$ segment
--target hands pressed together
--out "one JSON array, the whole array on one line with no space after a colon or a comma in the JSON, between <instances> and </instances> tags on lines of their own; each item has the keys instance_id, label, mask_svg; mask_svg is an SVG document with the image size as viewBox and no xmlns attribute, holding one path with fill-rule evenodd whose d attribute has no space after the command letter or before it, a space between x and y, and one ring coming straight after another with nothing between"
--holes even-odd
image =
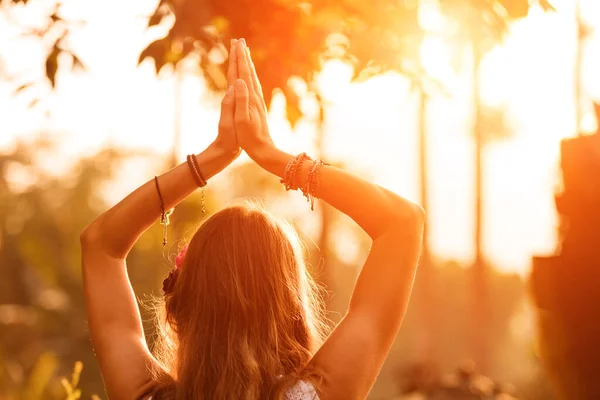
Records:
<instances>
[{"instance_id":1,"label":"hands pressed together","mask_svg":"<svg viewBox=\"0 0 600 400\"><path fill-rule=\"evenodd\" d=\"M244 39L232 39L231 44L227 76L228 88L222 102L218 133L214 144L224 149L226 154L233 154L235 159L244 150L254 160L258 162L264 154L274 147L268 128L267 117L267 110L263 96L262 89L248 48Z\"/></svg>"}]
</instances>

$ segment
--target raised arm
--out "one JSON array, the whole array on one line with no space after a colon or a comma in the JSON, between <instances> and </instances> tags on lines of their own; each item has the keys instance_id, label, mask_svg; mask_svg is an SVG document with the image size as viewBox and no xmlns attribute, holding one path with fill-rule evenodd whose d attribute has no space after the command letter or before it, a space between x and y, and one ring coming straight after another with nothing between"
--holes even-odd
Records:
<instances>
[{"instance_id":1,"label":"raised arm","mask_svg":"<svg viewBox=\"0 0 600 400\"><path fill-rule=\"evenodd\" d=\"M161 217L160 199L153 179L140 187L102 215L85 229L81 236L84 287L90 333L110 400L121 399L127 400L143 398L152 386L150 368L155 361L150 354L145 340L138 306L127 275L125 258L141 234ZM223 100L218 138L204 151L196 156L200 172L205 179L209 179L230 164L240 153L234 130L233 114L234 100L232 86ZM159 186L165 210L169 210L198 188L192 172L186 162L158 177ZM230 60L229 81L233 84L237 76L237 66L234 52Z\"/></svg>"},{"instance_id":2,"label":"raised arm","mask_svg":"<svg viewBox=\"0 0 600 400\"><path fill-rule=\"evenodd\" d=\"M424 216L422 208L393 193L334 167L326 166L321 169L320 183L317 188L315 195L349 216L365 230L373 240L371 251L357 281L347 313L343 319L313 358L309 368L323 379L320 394L322 399L361 399L367 396L387 355L403 319L411 292L420 250ZM240 79L236 83L236 130L240 146L263 168L280 177L284 176L286 167L293 157L274 146L269 134L260 86L249 53L241 43L238 47L238 59ZM309 163L304 163L298 176L302 187L309 172Z\"/></svg>"}]
</instances>

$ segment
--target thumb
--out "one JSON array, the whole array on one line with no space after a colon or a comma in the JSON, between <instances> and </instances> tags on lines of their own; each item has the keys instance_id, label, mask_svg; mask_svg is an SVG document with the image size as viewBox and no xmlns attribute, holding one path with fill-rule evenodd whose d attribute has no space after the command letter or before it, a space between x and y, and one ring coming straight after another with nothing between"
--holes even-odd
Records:
<instances>
[{"instance_id":1,"label":"thumb","mask_svg":"<svg viewBox=\"0 0 600 400\"><path fill-rule=\"evenodd\" d=\"M234 124L234 108L235 100L234 91L234 87L230 86L227 91L222 101L221 106L221 112L219 124L219 128L224 129L233 128Z\"/></svg>"},{"instance_id":2,"label":"thumb","mask_svg":"<svg viewBox=\"0 0 600 400\"><path fill-rule=\"evenodd\" d=\"M235 122L238 123L246 124L250 122L249 113L249 93L248 88L244 80L238 78L235 83Z\"/></svg>"}]
</instances>

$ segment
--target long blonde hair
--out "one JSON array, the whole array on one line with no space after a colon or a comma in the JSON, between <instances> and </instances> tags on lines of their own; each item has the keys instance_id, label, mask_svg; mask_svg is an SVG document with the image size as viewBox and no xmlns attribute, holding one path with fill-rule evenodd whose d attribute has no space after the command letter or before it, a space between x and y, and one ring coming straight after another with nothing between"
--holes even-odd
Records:
<instances>
[{"instance_id":1,"label":"long blonde hair","mask_svg":"<svg viewBox=\"0 0 600 400\"><path fill-rule=\"evenodd\" d=\"M165 294L163 312L158 313L158 338L153 352L163 367L155 376L159 383L153 399L280 399L287 388L303 377L306 366L323 339L326 332L319 292L305 264L301 242L295 230L289 223L270 214L255 203L227 208L213 215L202 224L193 237L172 288Z\"/></svg>"}]
</instances>

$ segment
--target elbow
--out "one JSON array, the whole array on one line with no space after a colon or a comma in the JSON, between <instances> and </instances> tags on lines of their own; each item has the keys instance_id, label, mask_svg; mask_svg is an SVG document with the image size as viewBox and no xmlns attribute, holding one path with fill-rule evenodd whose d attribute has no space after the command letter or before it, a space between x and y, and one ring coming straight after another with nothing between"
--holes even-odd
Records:
<instances>
[{"instance_id":1,"label":"elbow","mask_svg":"<svg viewBox=\"0 0 600 400\"><path fill-rule=\"evenodd\" d=\"M424 209L420 206L414 203L409 203L409 207L403 208L401 212L396 213L395 220L404 224L405 225L409 225L421 230L425 224L426 218L426 214Z\"/></svg>"},{"instance_id":2,"label":"elbow","mask_svg":"<svg viewBox=\"0 0 600 400\"><path fill-rule=\"evenodd\" d=\"M422 207L411 202L408 207L404 207L396 212L391 218L391 231L395 234L403 236L407 235L414 236L421 236L423 232L426 219L426 213Z\"/></svg>"},{"instance_id":3,"label":"elbow","mask_svg":"<svg viewBox=\"0 0 600 400\"><path fill-rule=\"evenodd\" d=\"M426 220L426 213L424 209L424 208L419 205L415 204L413 204L414 211L413 209L415 223L421 230L425 224Z\"/></svg>"},{"instance_id":4,"label":"elbow","mask_svg":"<svg viewBox=\"0 0 600 400\"><path fill-rule=\"evenodd\" d=\"M80 245L83 250L99 246L100 242L101 235L97 226L95 222L86 227L80 234Z\"/></svg>"},{"instance_id":5,"label":"elbow","mask_svg":"<svg viewBox=\"0 0 600 400\"><path fill-rule=\"evenodd\" d=\"M418 235L422 235L424 227L426 220L426 214L424 208L419 205L413 203L410 220L411 227L413 228Z\"/></svg>"}]
</instances>

